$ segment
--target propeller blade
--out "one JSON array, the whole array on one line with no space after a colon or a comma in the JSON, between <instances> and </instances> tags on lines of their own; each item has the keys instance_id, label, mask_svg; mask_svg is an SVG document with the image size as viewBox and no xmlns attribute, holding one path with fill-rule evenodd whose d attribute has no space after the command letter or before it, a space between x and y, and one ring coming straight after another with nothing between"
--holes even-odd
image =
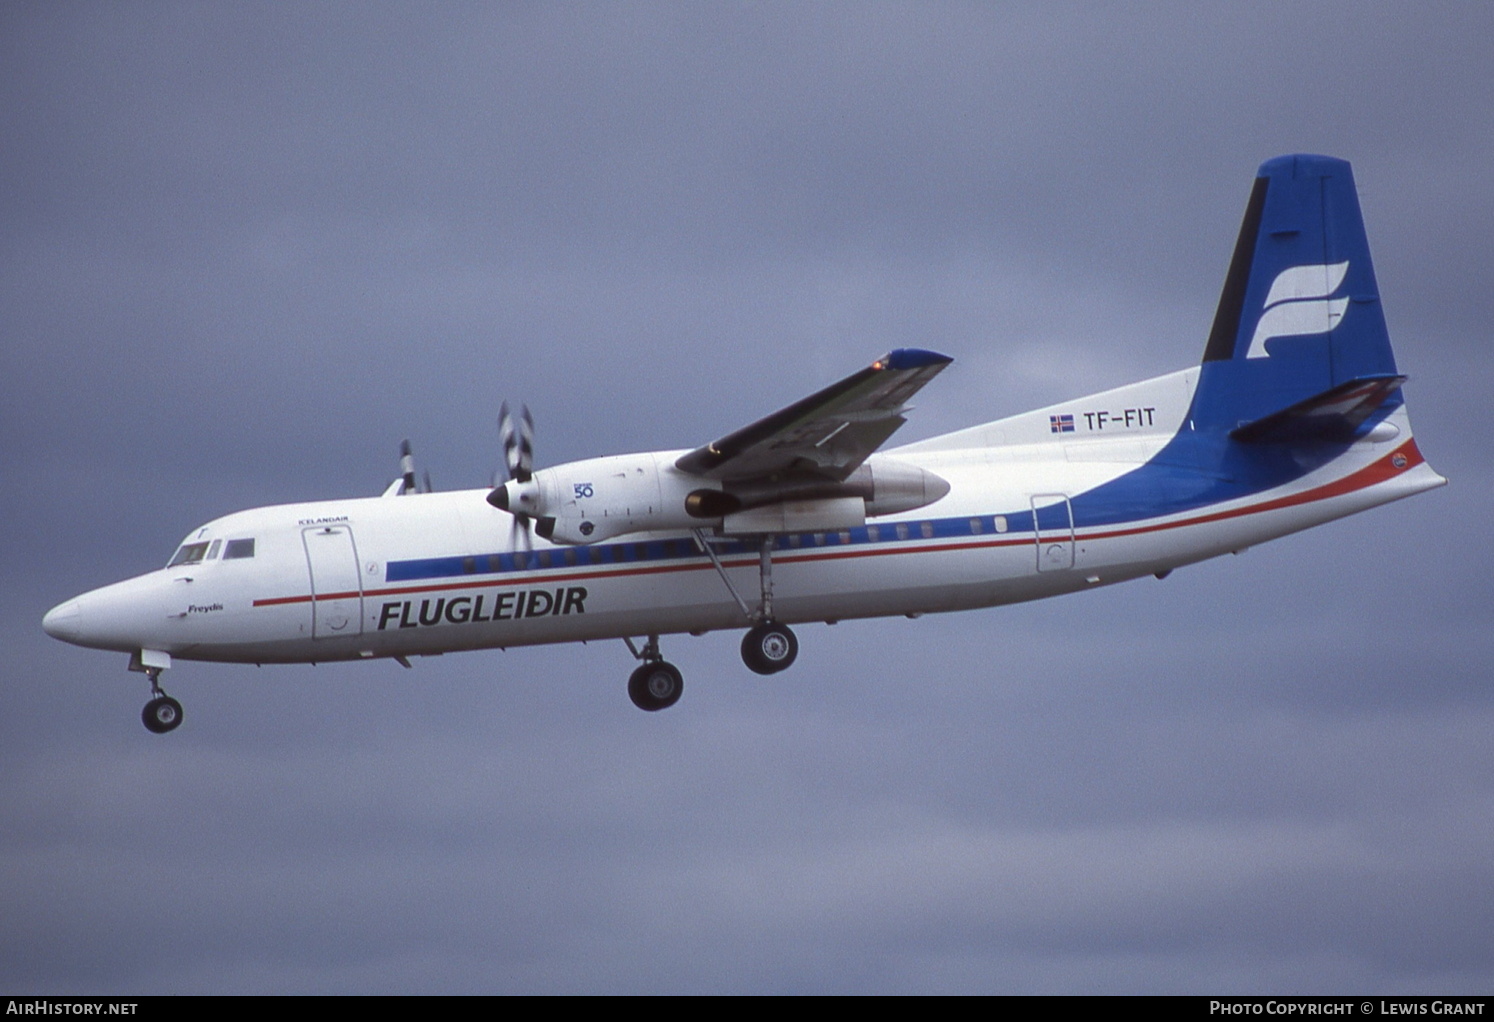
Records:
<instances>
[{"instance_id":1,"label":"propeller blade","mask_svg":"<svg viewBox=\"0 0 1494 1022\"><path fill-rule=\"evenodd\" d=\"M533 419L526 405L521 405L517 417L513 416L505 400L500 407L499 425L500 437L503 448L506 467L510 478L521 483L529 482L533 474Z\"/></svg>"},{"instance_id":2,"label":"propeller blade","mask_svg":"<svg viewBox=\"0 0 1494 1022\"><path fill-rule=\"evenodd\" d=\"M510 537L510 546L516 566L521 570L528 568L533 548L530 519L528 515L517 513L512 517Z\"/></svg>"},{"instance_id":3,"label":"propeller blade","mask_svg":"<svg viewBox=\"0 0 1494 1022\"><path fill-rule=\"evenodd\" d=\"M403 486L401 493L406 494L415 492L416 484L412 451L409 439L404 439L401 443L400 469L403 479Z\"/></svg>"}]
</instances>

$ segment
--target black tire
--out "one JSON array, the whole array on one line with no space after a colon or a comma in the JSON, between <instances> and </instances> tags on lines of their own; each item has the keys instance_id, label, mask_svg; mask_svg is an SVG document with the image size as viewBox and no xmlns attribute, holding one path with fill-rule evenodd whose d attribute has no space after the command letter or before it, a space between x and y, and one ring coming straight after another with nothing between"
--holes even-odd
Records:
<instances>
[{"instance_id":1,"label":"black tire","mask_svg":"<svg viewBox=\"0 0 1494 1022\"><path fill-rule=\"evenodd\" d=\"M763 622L750 629L743 638L741 649L742 658L747 667L754 672L763 675L773 674L785 670L795 662L798 651L797 638L788 626L773 622Z\"/></svg>"},{"instance_id":2,"label":"black tire","mask_svg":"<svg viewBox=\"0 0 1494 1022\"><path fill-rule=\"evenodd\" d=\"M628 682L628 693L635 705L645 711L654 712L668 708L678 702L683 690L683 680L681 672L673 665L664 661L655 661L643 664L633 672Z\"/></svg>"},{"instance_id":3,"label":"black tire","mask_svg":"<svg viewBox=\"0 0 1494 1022\"><path fill-rule=\"evenodd\" d=\"M145 727L153 733L162 734L172 731L180 725L183 714L181 703L168 696L160 696L149 701L143 709L142 718Z\"/></svg>"}]
</instances>

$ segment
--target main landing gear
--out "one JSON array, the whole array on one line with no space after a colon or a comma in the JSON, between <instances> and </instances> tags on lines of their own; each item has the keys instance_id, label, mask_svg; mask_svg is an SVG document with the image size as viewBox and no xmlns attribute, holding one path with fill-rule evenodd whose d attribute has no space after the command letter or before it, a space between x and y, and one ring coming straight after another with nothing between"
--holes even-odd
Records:
<instances>
[{"instance_id":1,"label":"main landing gear","mask_svg":"<svg viewBox=\"0 0 1494 1022\"><path fill-rule=\"evenodd\" d=\"M789 627L776 621L773 616L772 555L774 536L762 536L759 552L760 602L757 611L751 610L735 589L715 553L700 530L696 530L697 537L723 581L745 615L754 624L744 636L741 646L741 656L746 666L756 674L767 675L785 670L795 661L798 651L797 638Z\"/></svg>"},{"instance_id":2,"label":"main landing gear","mask_svg":"<svg viewBox=\"0 0 1494 1022\"><path fill-rule=\"evenodd\" d=\"M145 671L151 683L152 697L142 711L142 719L145 727L153 733L162 734L172 731L180 725L183 715L182 706L178 701L164 693L158 683L161 667L146 667Z\"/></svg>"},{"instance_id":3,"label":"main landing gear","mask_svg":"<svg viewBox=\"0 0 1494 1022\"><path fill-rule=\"evenodd\" d=\"M744 635L741 645L741 656L747 668L760 675L767 675L779 672L792 665L797 656L798 644L794 633L786 626L770 620L764 620L753 627Z\"/></svg>"},{"instance_id":4,"label":"main landing gear","mask_svg":"<svg viewBox=\"0 0 1494 1022\"><path fill-rule=\"evenodd\" d=\"M734 587L714 549L702 530L696 529L694 533L701 548L707 555L730 593L752 625L741 641L741 656L746 666L756 674L767 675L783 671L793 664L798 654L798 640L790 628L774 619L772 611L772 554L774 536L762 536L759 561L761 600L756 611L749 607ZM661 657L657 634L652 634L640 650L629 637L624 640L635 658L643 663L629 676L628 695L639 709L652 712L668 708L677 702L683 690L683 679L680 671Z\"/></svg>"}]
</instances>

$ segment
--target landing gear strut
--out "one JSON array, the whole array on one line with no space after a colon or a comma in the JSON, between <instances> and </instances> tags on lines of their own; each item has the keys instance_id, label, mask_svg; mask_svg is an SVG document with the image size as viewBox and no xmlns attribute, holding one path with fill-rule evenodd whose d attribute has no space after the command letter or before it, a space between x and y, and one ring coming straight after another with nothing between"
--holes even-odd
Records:
<instances>
[{"instance_id":1,"label":"landing gear strut","mask_svg":"<svg viewBox=\"0 0 1494 1022\"><path fill-rule=\"evenodd\" d=\"M162 734L172 731L180 725L183 714L181 703L165 694L159 685L160 667L147 667L145 671L151 683L152 697L143 709L142 718L145 727L153 733Z\"/></svg>"},{"instance_id":2,"label":"landing gear strut","mask_svg":"<svg viewBox=\"0 0 1494 1022\"><path fill-rule=\"evenodd\" d=\"M637 649L630 638L624 639L635 658L644 662L631 675L628 684L628 692L631 699L638 708L651 712L666 709L677 702L683 692L683 676L677 668L663 659L658 647L658 635L649 636L642 650Z\"/></svg>"},{"instance_id":3,"label":"landing gear strut","mask_svg":"<svg viewBox=\"0 0 1494 1022\"><path fill-rule=\"evenodd\" d=\"M775 538L771 535L762 536L759 550L760 602L756 611L752 610L733 586L713 548L701 529L695 529L697 540L743 613L753 625L743 638L741 649L742 660L750 670L762 675L772 674L787 669L796 660L798 649L797 638L789 627L776 621L773 616L772 553Z\"/></svg>"},{"instance_id":4,"label":"landing gear strut","mask_svg":"<svg viewBox=\"0 0 1494 1022\"><path fill-rule=\"evenodd\" d=\"M772 563L771 556L774 543L773 537L765 536L762 540L759 560L761 599L757 622L742 639L741 654L744 662L749 669L761 675L773 674L789 668L797 657L798 645L795 635L786 625L779 624L772 616Z\"/></svg>"}]
</instances>

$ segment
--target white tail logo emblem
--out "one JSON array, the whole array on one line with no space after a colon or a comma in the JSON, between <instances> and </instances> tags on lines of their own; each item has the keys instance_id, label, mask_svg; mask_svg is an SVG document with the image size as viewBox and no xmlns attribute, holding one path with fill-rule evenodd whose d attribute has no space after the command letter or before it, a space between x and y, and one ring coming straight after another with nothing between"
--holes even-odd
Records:
<instances>
[{"instance_id":1,"label":"white tail logo emblem","mask_svg":"<svg viewBox=\"0 0 1494 1022\"><path fill-rule=\"evenodd\" d=\"M1338 264L1322 264L1293 267L1280 272L1270 289L1247 353L1247 358L1266 358L1265 342L1273 338L1328 333L1338 326L1350 301L1347 297L1335 299L1329 297L1343 282L1350 264L1346 261Z\"/></svg>"}]
</instances>

